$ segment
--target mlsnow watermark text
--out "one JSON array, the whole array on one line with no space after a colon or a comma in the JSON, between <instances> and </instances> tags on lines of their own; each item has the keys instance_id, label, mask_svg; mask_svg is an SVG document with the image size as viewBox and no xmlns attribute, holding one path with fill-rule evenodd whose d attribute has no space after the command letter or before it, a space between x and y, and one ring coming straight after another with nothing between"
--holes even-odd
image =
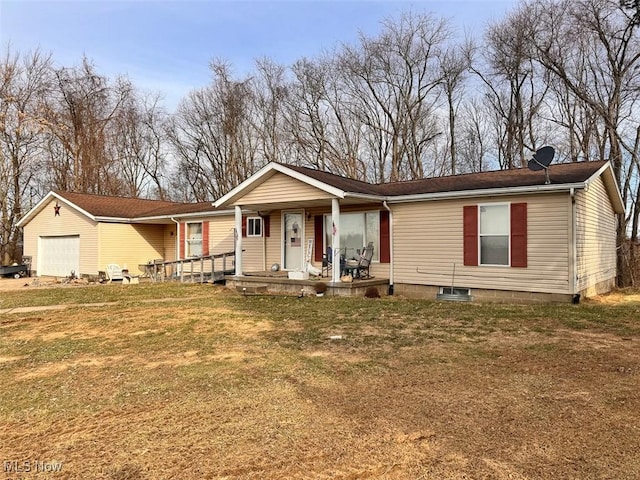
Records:
<instances>
[{"instance_id":1,"label":"mlsnow watermark text","mask_svg":"<svg viewBox=\"0 0 640 480\"><path fill-rule=\"evenodd\" d=\"M10 473L18 474L23 473L50 473L61 472L63 467L63 463L54 461L28 460L5 460L3 463L3 473Z\"/></svg>"}]
</instances>

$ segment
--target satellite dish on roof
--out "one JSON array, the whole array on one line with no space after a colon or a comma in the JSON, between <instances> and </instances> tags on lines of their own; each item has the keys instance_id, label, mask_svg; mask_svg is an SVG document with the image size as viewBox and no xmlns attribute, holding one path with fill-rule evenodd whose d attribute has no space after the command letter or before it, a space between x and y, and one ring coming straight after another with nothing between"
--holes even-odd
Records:
<instances>
[{"instance_id":1,"label":"satellite dish on roof","mask_svg":"<svg viewBox=\"0 0 640 480\"><path fill-rule=\"evenodd\" d=\"M536 151L532 159L528 163L528 168L533 171L545 170L545 184L550 184L550 181L548 171L549 166L554 158L555 152L554 148L550 146L544 146Z\"/></svg>"}]
</instances>

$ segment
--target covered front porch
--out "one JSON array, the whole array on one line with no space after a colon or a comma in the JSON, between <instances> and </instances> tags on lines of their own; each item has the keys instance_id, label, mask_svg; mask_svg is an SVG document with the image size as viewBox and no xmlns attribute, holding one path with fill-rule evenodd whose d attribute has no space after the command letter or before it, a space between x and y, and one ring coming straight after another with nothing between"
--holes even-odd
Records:
<instances>
[{"instance_id":1,"label":"covered front porch","mask_svg":"<svg viewBox=\"0 0 640 480\"><path fill-rule=\"evenodd\" d=\"M335 294L358 294L371 285L392 285L391 211L380 196L362 190L367 184L308 169L277 164L270 164L214 203L217 208L232 207L234 211L236 274L230 281L238 285L259 282L290 291L311 288L313 284L306 275L321 277ZM356 264L371 253L366 271L345 268ZM355 282L343 281L350 278L359 277ZM345 270L352 275L344 276ZM357 192L348 191L353 187Z\"/></svg>"}]
</instances>

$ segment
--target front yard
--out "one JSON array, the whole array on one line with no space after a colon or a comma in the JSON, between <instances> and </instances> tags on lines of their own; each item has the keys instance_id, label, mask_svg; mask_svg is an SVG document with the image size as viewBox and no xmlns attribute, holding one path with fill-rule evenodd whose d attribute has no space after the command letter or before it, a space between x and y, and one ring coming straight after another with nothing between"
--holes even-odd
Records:
<instances>
[{"instance_id":1,"label":"front yard","mask_svg":"<svg viewBox=\"0 0 640 480\"><path fill-rule=\"evenodd\" d=\"M20 473L21 478L111 479L280 479L284 478L401 479L640 479L640 304L627 294L606 303L552 306L498 306L387 299L240 296L218 287L194 285L139 285L24 289L0 293L0 309L26 305L71 305L63 310L0 314L0 446L3 479L18 477L5 471L30 465L32 472ZM61 472L32 473L39 466L61 464ZM78 306L102 302L104 306Z\"/></svg>"}]
</instances>

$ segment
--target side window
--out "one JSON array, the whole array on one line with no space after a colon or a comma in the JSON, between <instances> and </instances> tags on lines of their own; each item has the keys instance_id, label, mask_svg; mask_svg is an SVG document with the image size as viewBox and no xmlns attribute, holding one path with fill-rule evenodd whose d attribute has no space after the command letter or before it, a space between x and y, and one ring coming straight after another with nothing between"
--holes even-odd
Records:
<instances>
[{"instance_id":1,"label":"side window","mask_svg":"<svg viewBox=\"0 0 640 480\"><path fill-rule=\"evenodd\" d=\"M479 206L479 231L480 253L480 265L509 265L509 247L510 225L509 204L493 204Z\"/></svg>"},{"instance_id":2,"label":"side window","mask_svg":"<svg viewBox=\"0 0 640 480\"><path fill-rule=\"evenodd\" d=\"M201 221L196 223L186 223L186 257L197 257L202 256L202 225Z\"/></svg>"},{"instance_id":3,"label":"side window","mask_svg":"<svg viewBox=\"0 0 640 480\"><path fill-rule=\"evenodd\" d=\"M258 217L248 217L247 220L247 237L261 237L263 232L262 223L262 218Z\"/></svg>"}]
</instances>

